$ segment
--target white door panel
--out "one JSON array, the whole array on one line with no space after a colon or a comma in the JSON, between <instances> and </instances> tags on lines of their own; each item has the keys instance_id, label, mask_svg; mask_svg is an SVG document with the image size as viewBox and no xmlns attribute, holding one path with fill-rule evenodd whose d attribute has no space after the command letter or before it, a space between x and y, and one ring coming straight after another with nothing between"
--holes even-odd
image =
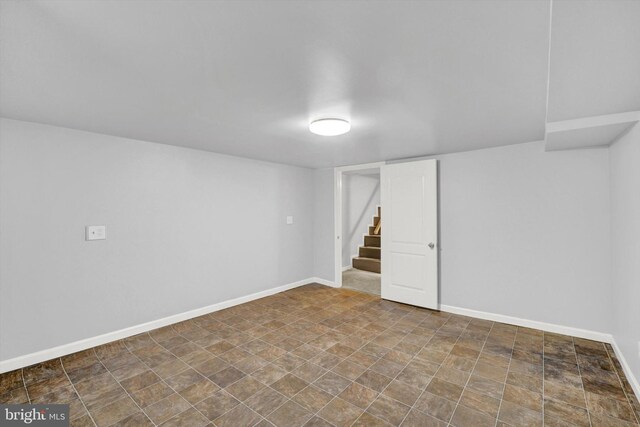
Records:
<instances>
[{"instance_id":1,"label":"white door panel","mask_svg":"<svg viewBox=\"0 0 640 427\"><path fill-rule=\"evenodd\" d=\"M391 231L395 242L420 243L419 239L423 238L423 230L424 226L423 217L424 216L423 207L420 199L414 196L420 193L423 186L422 177L410 176L399 176L397 177L391 177L391 186L394 190L390 195L391 203L395 210L404 214L392 216ZM412 228L417 226L418 229Z\"/></svg>"},{"instance_id":2,"label":"white door panel","mask_svg":"<svg viewBox=\"0 0 640 427\"><path fill-rule=\"evenodd\" d=\"M388 165L381 167L382 237L382 287L381 292L382 298L428 308L438 309L438 261L437 232L438 228L437 165L437 160L420 161Z\"/></svg>"}]
</instances>

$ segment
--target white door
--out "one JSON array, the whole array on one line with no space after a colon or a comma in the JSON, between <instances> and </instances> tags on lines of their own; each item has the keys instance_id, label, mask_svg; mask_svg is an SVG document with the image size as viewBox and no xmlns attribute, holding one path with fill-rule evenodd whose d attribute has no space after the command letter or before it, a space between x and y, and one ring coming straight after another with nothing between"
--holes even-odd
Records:
<instances>
[{"instance_id":1,"label":"white door","mask_svg":"<svg viewBox=\"0 0 640 427\"><path fill-rule=\"evenodd\" d=\"M427 308L438 309L438 209L437 160L417 161L381 166L381 196L382 214L381 253L382 265L381 297L385 299Z\"/></svg>"}]
</instances>

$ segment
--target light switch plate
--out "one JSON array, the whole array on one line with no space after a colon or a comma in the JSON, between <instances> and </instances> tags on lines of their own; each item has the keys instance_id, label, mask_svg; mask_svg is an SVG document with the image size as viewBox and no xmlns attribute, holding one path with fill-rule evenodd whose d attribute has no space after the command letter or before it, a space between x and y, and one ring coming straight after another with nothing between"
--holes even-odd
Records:
<instances>
[{"instance_id":1,"label":"light switch plate","mask_svg":"<svg viewBox=\"0 0 640 427\"><path fill-rule=\"evenodd\" d=\"M100 240L106 240L106 226L102 225L100 226L86 226L85 231L85 241Z\"/></svg>"},{"instance_id":2,"label":"light switch plate","mask_svg":"<svg viewBox=\"0 0 640 427\"><path fill-rule=\"evenodd\" d=\"M286 224L289 225L293 224L294 222L294 217L292 216L287 216L286 219Z\"/></svg>"}]
</instances>

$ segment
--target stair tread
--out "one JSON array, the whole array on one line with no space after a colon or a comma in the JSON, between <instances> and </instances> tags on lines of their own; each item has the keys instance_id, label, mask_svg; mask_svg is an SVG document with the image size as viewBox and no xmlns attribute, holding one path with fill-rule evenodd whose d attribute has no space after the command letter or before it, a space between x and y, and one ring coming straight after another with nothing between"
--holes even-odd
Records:
<instances>
[{"instance_id":1,"label":"stair tread","mask_svg":"<svg viewBox=\"0 0 640 427\"><path fill-rule=\"evenodd\" d=\"M381 260L376 258L362 257L358 257L360 256L352 258L355 260L364 260L373 261L378 263L382 261Z\"/></svg>"},{"instance_id":2,"label":"stair tread","mask_svg":"<svg viewBox=\"0 0 640 427\"><path fill-rule=\"evenodd\" d=\"M365 235L364 238L364 246L373 247L380 247L381 245L381 239L379 235Z\"/></svg>"},{"instance_id":3,"label":"stair tread","mask_svg":"<svg viewBox=\"0 0 640 427\"><path fill-rule=\"evenodd\" d=\"M370 249L379 250L382 248L375 246L360 246L360 248Z\"/></svg>"},{"instance_id":4,"label":"stair tread","mask_svg":"<svg viewBox=\"0 0 640 427\"><path fill-rule=\"evenodd\" d=\"M361 257L355 257L352 261L353 268L361 270L368 271L376 273L380 273L381 269L381 264L380 260L375 258Z\"/></svg>"}]
</instances>

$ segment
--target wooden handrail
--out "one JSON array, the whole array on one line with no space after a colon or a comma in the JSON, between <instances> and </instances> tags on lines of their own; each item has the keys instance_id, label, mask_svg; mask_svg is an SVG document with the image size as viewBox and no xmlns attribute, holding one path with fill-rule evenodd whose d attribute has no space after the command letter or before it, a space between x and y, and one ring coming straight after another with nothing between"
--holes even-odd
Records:
<instances>
[{"instance_id":1,"label":"wooden handrail","mask_svg":"<svg viewBox=\"0 0 640 427\"><path fill-rule=\"evenodd\" d=\"M381 219L380 219L374 230L374 235L378 235L380 234L381 226Z\"/></svg>"}]
</instances>

